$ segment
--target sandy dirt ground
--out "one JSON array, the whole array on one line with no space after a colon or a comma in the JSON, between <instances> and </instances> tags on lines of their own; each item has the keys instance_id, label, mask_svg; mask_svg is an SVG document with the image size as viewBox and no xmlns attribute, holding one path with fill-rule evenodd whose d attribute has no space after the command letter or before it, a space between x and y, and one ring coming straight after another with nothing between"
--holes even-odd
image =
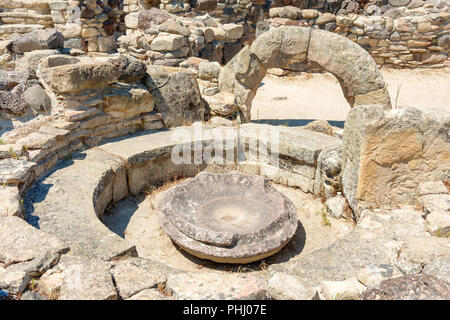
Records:
<instances>
[{"instance_id":1,"label":"sandy dirt ground","mask_svg":"<svg viewBox=\"0 0 450 320\"><path fill-rule=\"evenodd\" d=\"M252 112L252 120L271 119L302 119L307 120L316 119L340 121L344 121L350 108L344 97L339 84L335 77L329 73L323 74L304 74L294 77L279 77L268 75L264 78L253 101ZM411 70L381 69L383 76L388 85L392 103L395 104L398 90L397 106L409 106L422 108L435 107L450 109L450 69L440 70Z\"/></svg>"}]
</instances>

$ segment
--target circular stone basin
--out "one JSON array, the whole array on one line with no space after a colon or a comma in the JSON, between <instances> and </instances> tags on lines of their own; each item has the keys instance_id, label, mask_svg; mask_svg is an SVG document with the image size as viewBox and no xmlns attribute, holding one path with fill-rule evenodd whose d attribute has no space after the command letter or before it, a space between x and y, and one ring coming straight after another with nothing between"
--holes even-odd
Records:
<instances>
[{"instance_id":1,"label":"circular stone basin","mask_svg":"<svg viewBox=\"0 0 450 320\"><path fill-rule=\"evenodd\" d=\"M284 247L295 234L298 223L297 213L295 207L289 199L270 185L268 180L260 176L243 174L235 171L224 174L218 174L203 172L199 174L194 178L183 182L169 189L162 197L157 206L158 216L162 228L169 237L184 250L197 257L223 263L250 263L272 255Z\"/></svg>"}]
</instances>

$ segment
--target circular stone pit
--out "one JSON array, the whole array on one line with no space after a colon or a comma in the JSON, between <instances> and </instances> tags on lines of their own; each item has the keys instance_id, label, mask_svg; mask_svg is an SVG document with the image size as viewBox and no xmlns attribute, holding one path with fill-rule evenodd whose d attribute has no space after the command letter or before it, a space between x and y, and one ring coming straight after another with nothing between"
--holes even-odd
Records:
<instances>
[{"instance_id":1,"label":"circular stone pit","mask_svg":"<svg viewBox=\"0 0 450 320\"><path fill-rule=\"evenodd\" d=\"M289 199L270 185L268 180L260 176L249 175L233 171L225 174L217 174L206 172L199 173L195 178L183 182L169 189L162 197L157 205L159 220L163 229L173 241L186 251L197 257L223 263L250 263L272 255L284 247L295 234L298 223L297 213L295 207Z\"/></svg>"}]
</instances>

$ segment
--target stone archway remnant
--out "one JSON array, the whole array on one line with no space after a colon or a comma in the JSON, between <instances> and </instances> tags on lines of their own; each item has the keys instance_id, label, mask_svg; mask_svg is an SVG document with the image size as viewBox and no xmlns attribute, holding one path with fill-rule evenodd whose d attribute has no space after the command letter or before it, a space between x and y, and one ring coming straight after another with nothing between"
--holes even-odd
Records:
<instances>
[{"instance_id":1,"label":"stone archway remnant","mask_svg":"<svg viewBox=\"0 0 450 320\"><path fill-rule=\"evenodd\" d=\"M220 92L232 92L241 111L245 121L249 121L252 101L261 82L265 75L268 68L288 68L292 65L309 61L317 64L337 78L342 88L345 97L351 107L369 104L381 104L386 110L391 108L389 94L382 76L378 68L368 52L357 44L340 35L322 30L315 30L308 28L292 26L283 26L264 33L255 40L251 46L246 46L227 64L220 71L218 80Z\"/></svg>"}]
</instances>

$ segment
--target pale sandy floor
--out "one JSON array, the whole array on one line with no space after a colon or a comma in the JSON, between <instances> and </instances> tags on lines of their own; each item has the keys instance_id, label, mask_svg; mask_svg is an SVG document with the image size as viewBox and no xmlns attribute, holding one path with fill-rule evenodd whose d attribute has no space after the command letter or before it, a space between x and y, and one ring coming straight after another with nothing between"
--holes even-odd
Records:
<instances>
[{"instance_id":1,"label":"pale sandy floor","mask_svg":"<svg viewBox=\"0 0 450 320\"><path fill-rule=\"evenodd\" d=\"M151 207L155 196L144 198L143 196L139 198L128 198L118 203L111 211L112 215L104 216L102 220L110 229L135 244L140 257L148 258L178 269L189 271L215 272L220 271L261 271L261 262L243 266L218 264L198 259L178 249L164 233L160 227L155 210ZM299 216L299 226L296 234L291 242L277 254L267 259L267 263L281 263L300 258L304 255L320 248L328 245L351 231L353 225L345 220L338 220L328 215L327 218L331 225L324 225L321 213L324 207L320 200L297 189L275 185L277 189L284 193L296 206Z\"/></svg>"},{"instance_id":2,"label":"pale sandy floor","mask_svg":"<svg viewBox=\"0 0 450 320\"><path fill-rule=\"evenodd\" d=\"M253 101L252 112L252 120L263 119L315 119L344 121L350 108L344 97L338 81L330 74L316 74L304 74L292 78L267 75L263 81L263 85L259 88ZM399 85L398 106L410 106L422 108L435 107L450 109L450 69L442 70L409 70L381 69L383 76L388 85L392 103L395 104L396 96Z\"/></svg>"}]
</instances>

